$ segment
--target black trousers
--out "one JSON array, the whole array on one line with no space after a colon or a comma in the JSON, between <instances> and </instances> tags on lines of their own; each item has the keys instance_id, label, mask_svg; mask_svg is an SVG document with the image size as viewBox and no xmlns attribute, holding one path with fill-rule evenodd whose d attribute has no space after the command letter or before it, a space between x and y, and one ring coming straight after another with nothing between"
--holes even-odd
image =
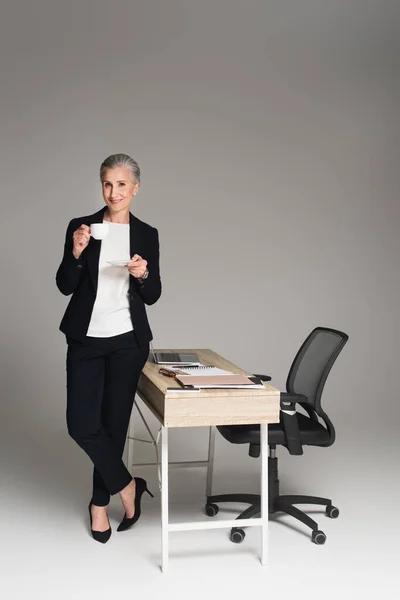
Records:
<instances>
[{"instance_id":1,"label":"black trousers","mask_svg":"<svg viewBox=\"0 0 400 600\"><path fill-rule=\"evenodd\" d=\"M139 377L149 354L149 344L138 346L134 331L108 338L96 338L87 336L83 342L67 338L67 425L69 434L87 454L94 464L92 501L95 506L107 506L111 495L116 494L129 484L132 478L122 459L133 402Z\"/></svg>"}]
</instances>

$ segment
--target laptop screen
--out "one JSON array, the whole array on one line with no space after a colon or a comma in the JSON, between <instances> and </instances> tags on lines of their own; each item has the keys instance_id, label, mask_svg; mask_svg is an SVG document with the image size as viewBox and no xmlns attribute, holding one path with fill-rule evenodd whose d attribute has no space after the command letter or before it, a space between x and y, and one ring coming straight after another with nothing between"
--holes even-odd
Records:
<instances>
[{"instance_id":1,"label":"laptop screen","mask_svg":"<svg viewBox=\"0 0 400 600\"><path fill-rule=\"evenodd\" d=\"M196 353L174 352L165 352L155 351L151 342L150 343L150 349L149 360L157 364L166 364L191 363L200 362L198 357Z\"/></svg>"}]
</instances>

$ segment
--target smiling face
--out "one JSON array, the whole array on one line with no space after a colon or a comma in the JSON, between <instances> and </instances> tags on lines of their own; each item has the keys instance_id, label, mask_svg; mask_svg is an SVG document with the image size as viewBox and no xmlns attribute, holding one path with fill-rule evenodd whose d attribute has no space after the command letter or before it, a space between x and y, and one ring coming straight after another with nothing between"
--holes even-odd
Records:
<instances>
[{"instance_id":1,"label":"smiling face","mask_svg":"<svg viewBox=\"0 0 400 600\"><path fill-rule=\"evenodd\" d=\"M129 211L130 204L133 196L135 196L139 188L139 184L133 181L130 169L122 167L115 167L104 172L102 183L102 191L104 200L108 207L110 214L116 214L120 212L124 212Z\"/></svg>"}]
</instances>

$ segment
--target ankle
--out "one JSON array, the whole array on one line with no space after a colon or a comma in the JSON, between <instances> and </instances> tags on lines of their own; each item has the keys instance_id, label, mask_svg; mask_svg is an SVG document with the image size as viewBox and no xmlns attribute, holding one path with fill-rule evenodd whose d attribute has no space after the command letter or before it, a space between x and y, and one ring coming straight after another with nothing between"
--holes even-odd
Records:
<instances>
[{"instance_id":1,"label":"ankle","mask_svg":"<svg viewBox=\"0 0 400 600\"><path fill-rule=\"evenodd\" d=\"M106 513L108 508L108 505L102 506L98 506L92 503L91 508L99 512L103 512Z\"/></svg>"},{"instance_id":2,"label":"ankle","mask_svg":"<svg viewBox=\"0 0 400 600\"><path fill-rule=\"evenodd\" d=\"M120 491L120 495L122 499L129 499L135 491L135 482L133 478L128 485Z\"/></svg>"}]
</instances>

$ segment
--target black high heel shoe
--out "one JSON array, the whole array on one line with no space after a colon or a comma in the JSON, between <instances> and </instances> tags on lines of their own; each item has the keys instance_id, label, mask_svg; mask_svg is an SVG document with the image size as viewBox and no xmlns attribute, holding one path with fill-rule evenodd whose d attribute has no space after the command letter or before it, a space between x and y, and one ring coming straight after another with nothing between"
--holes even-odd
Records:
<instances>
[{"instance_id":1,"label":"black high heel shoe","mask_svg":"<svg viewBox=\"0 0 400 600\"><path fill-rule=\"evenodd\" d=\"M141 498L144 492L147 492L154 499L154 495L148 490L146 481L144 479L135 477L136 486L135 503L134 501L135 510L134 514L132 518L127 518L125 513L124 517L117 529L118 532L123 531L128 529L136 523L139 518L141 514Z\"/></svg>"},{"instance_id":2,"label":"black high heel shoe","mask_svg":"<svg viewBox=\"0 0 400 600\"><path fill-rule=\"evenodd\" d=\"M92 529L92 515L91 511L92 501L90 501L89 506L90 523L92 536L97 541L102 543L106 543L109 539L111 535L112 531L111 526L107 530L103 532L97 531Z\"/></svg>"}]
</instances>

